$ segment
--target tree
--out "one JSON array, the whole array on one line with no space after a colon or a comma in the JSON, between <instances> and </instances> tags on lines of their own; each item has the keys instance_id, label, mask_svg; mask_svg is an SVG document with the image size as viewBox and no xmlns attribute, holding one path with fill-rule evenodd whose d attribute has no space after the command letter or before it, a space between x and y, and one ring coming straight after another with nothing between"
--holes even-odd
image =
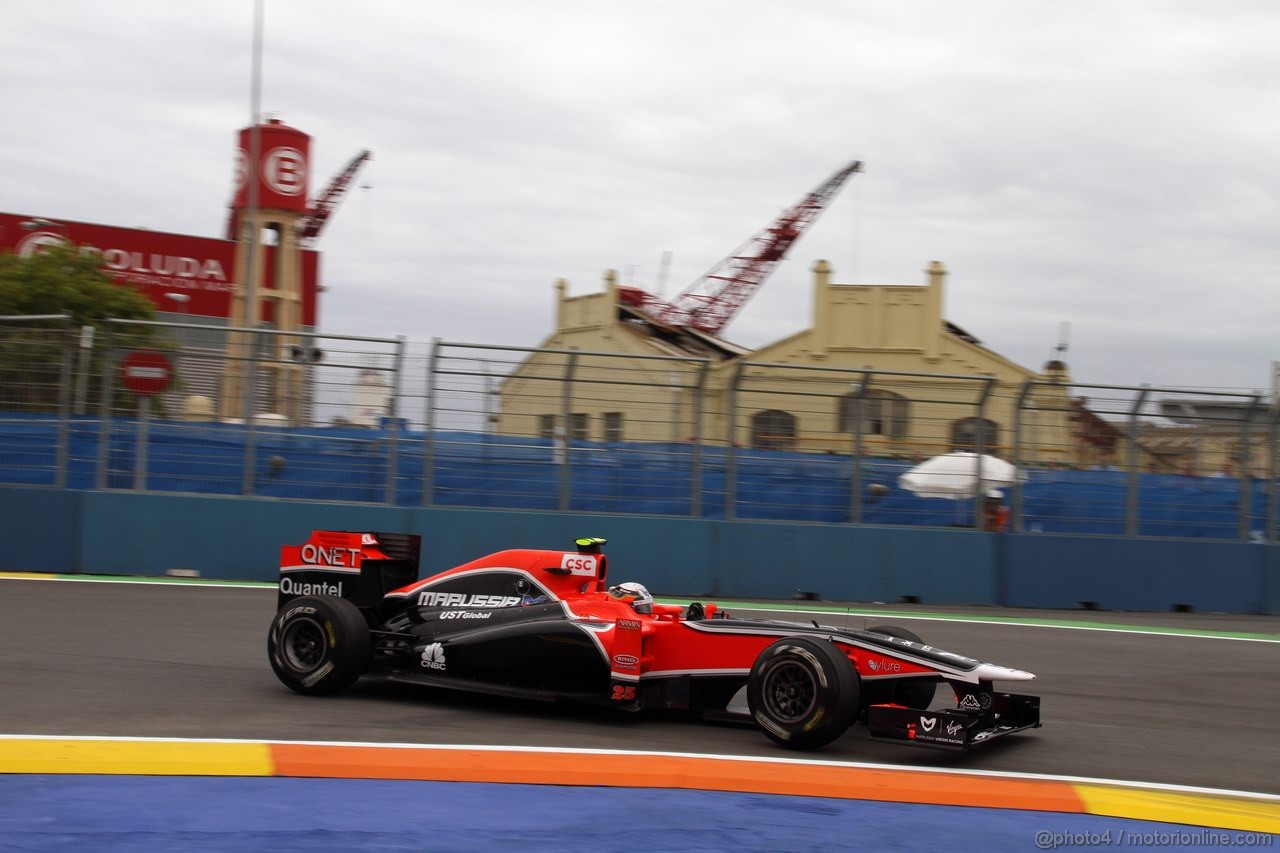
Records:
<instances>
[{"instance_id":1,"label":"tree","mask_svg":"<svg viewBox=\"0 0 1280 853\"><path fill-rule=\"evenodd\" d=\"M0 254L0 315L21 316L67 314L74 326L89 325L100 327L106 318L155 320L155 309L148 298L130 287L117 285L101 267L101 260L96 254L79 252L71 248L53 247L24 258L8 253Z\"/></svg>"},{"instance_id":2,"label":"tree","mask_svg":"<svg viewBox=\"0 0 1280 853\"><path fill-rule=\"evenodd\" d=\"M70 321L3 322L0 326L0 402L7 411L55 412L67 393L72 343L80 327L86 324L101 332L107 319L155 320L155 309L148 298L130 287L118 285L102 270L99 256L69 248L53 247L24 258L6 252L0 255L0 316L21 317L49 315L69 315ZM149 326L129 333L132 344L159 344L159 338ZM103 355L100 347L95 347L89 369L90 375L101 375ZM89 398L99 397L100 383L88 383Z\"/></svg>"}]
</instances>

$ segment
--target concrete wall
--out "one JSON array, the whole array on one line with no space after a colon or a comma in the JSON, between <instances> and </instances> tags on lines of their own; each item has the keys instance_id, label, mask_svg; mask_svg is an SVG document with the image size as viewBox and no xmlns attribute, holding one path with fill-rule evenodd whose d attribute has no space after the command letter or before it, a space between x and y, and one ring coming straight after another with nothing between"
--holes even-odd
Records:
<instances>
[{"instance_id":1,"label":"concrete wall","mask_svg":"<svg viewBox=\"0 0 1280 853\"><path fill-rule=\"evenodd\" d=\"M155 575L174 569L196 570L203 578L275 580L280 545L301 542L313 528L406 532L423 535L423 573L437 572L489 552L511 547L567 548L576 536L607 536L612 578L640 580L659 594L705 598L789 598L801 591L834 600L895 602L908 595L929 604L978 604L1071 609L1088 600L1106 609L1167 610L1177 605L1223 612L1280 613L1280 548L1246 543L995 534L974 531L771 522L745 522L441 508L409 508L233 498L15 488L0 490L0 570Z\"/></svg>"}]
</instances>

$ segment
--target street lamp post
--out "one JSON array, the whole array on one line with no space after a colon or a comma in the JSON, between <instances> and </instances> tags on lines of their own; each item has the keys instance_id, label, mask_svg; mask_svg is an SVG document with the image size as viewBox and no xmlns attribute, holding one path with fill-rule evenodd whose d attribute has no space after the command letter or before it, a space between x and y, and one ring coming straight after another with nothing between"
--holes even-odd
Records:
<instances>
[{"instance_id":1,"label":"street lamp post","mask_svg":"<svg viewBox=\"0 0 1280 853\"><path fill-rule=\"evenodd\" d=\"M165 298L175 304L177 313L183 315L185 323L189 323L189 304L191 300L190 294L172 291L164 294ZM183 374L182 354L185 347L183 340L185 329L180 329L178 334L179 342L179 351L176 355L175 373L179 376Z\"/></svg>"},{"instance_id":2,"label":"street lamp post","mask_svg":"<svg viewBox=\"0 0 1280 853\"><path fill-rule=\"evenodd\" d=\"M176 303L176 313L187 314L187 306L191 299L189 294L177 292L169 292L165 294L165 298Z\"/></svg>"}]
</instances>

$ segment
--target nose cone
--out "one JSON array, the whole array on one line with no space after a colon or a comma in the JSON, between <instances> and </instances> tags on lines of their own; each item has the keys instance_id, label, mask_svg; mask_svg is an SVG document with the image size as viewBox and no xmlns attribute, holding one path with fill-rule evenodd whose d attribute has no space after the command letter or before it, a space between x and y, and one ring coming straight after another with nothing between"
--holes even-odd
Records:
<instances>
[{"instance_id":1,"label":"nose cone","mask_svg":"<svg viewBox=\"0 0 1280 853\"><path fill-rule=\"evenodd\" d=\"M1027 681L1034 680L1036 676L1028 672L1009 668L997 665L984 663L975 670L974 675L981 681Z\"/></svg>"}]
</instances>

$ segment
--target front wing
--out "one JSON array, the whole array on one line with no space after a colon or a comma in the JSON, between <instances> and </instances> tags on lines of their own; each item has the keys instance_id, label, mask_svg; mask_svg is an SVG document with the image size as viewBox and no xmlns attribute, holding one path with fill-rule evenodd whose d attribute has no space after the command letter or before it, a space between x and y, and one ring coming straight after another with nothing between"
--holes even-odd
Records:
<instances>
[{"instance_id":1,"label":"front wing","mask_svg":"<svg viewBox=\"0 0 1280 853\"><path fill-rule=\"evenodd\" d=\"M867 724L872 740L887 741L950 750L963 751L1024 729L1040 727L1040 697L1019 694L994 693L989 709L979 711L953 710L920 710L892 704L873 705L868 709Z\"/></svg>"}]
</instances>

